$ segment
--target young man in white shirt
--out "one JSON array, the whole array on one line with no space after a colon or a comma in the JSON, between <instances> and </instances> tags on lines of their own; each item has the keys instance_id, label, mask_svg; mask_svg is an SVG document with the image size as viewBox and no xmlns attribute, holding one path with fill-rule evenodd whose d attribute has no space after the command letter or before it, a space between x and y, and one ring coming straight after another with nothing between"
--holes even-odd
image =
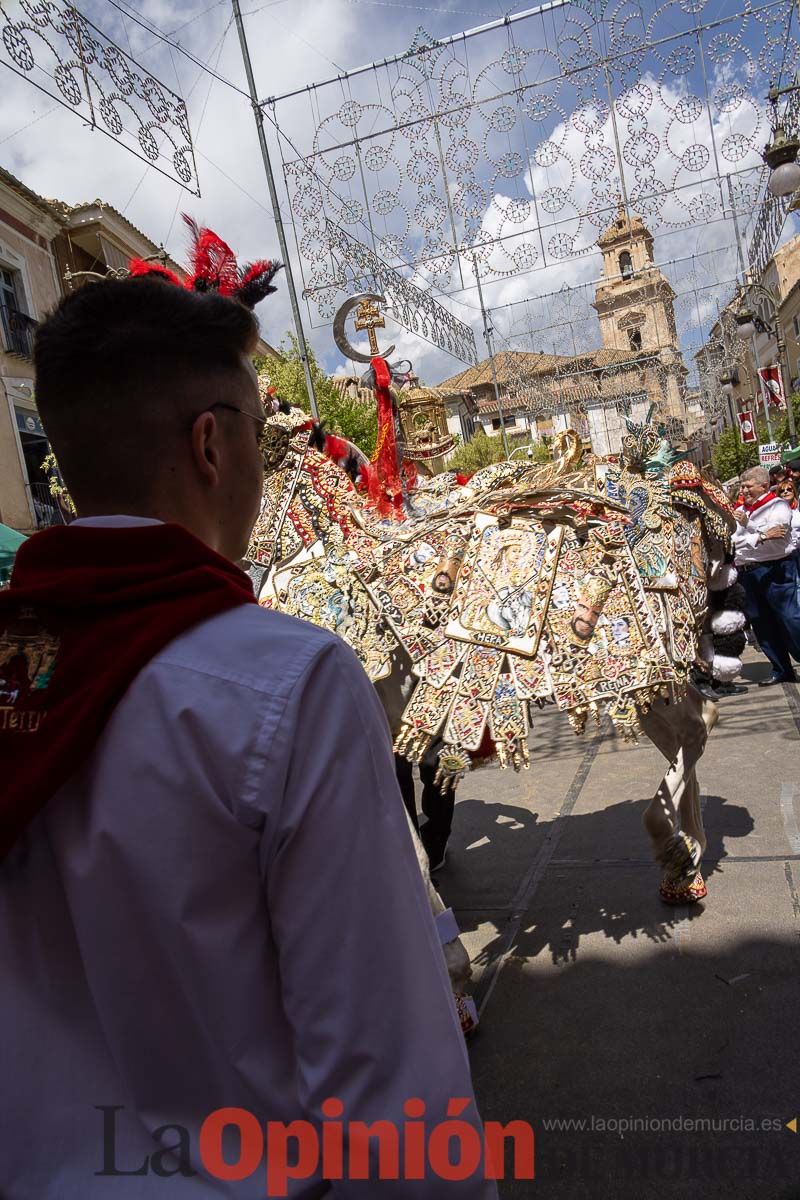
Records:
<instances>
[{"instance_id":1,"label":"young man in white shirt","mask_svg":"<svg viewBox=\"0 0 800 1200\"><path fill-rule=\"evenodd\" d=\"M742 473L741 489L745 504L735 511L738 525L733 535L735 563L746 597L745 611L762 649L772 666L771 676L759 682L759 687L797 681L791 659L800 660L800 610L797 597L797 568L791 529L792 511L788 503L769 490L769 473L765 468L754 467Z\"/></svg>"},{"instance_id":2,"label":"young man in white shirt","mask_svg":"<svg viewBox=\"0 0 800 1200\"><path fill-rule=\"evenodd\" d=\"M263 490L262 409L251 359L258 331L253 315L234 300L147 278L92 284L67 297L39 330L36 346L37 405L81 519L26 541L0 605L0 1000L3 1135L0 1141L0 1191L6 1200L106 1200L119 1189L128 1197L248 1197L267 1194L264 1171L285 1171L293 1200L366 1196L492 1200L498 1194L481 1167L459 1183L444 1183L425 1161L407 1178L378 1174L373 1140L368 1183L337 1177L336 1161L312 1152L326 1136L347 1138L353 1122L385 1122L402 1133L409 1115L431 1127L446 1120L451 1101L468 1136L482 1137L459 1021L396 782L387 723L368 678L345 643L316 627L258 607L237 562L245 553ZM282 1156L260 1143L269 1122L279 1131L304 1126L306 1142ZM200 1132L221 1109L206 1149Z\"/></svg>"}]
</instances>

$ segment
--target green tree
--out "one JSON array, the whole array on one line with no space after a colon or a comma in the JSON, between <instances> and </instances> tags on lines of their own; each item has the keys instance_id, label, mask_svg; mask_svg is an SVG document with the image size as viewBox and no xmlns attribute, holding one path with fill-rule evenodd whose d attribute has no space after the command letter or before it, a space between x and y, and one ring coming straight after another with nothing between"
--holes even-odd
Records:
<instances>
[{"instance_id":1,"label":"green tree","mask_svg":"<svg viewBox=\"0 0 800 1200\"><path fill-rule=\"evenodd\" d=\"M327 432L337 434L354 443L369 457L373 455L377 436L377 412L375 403L365 403L362 399L340 394L334 386L332 379L323 372L309 347L309 363L320 416ZM290 404L311 413L303 367L296 337L289 332L279 348L281 359L268 356L258 356L254 361L258 373L268 376L271 385L276 388L279 396Z\"/></svg>"},{"instance_id":2,"label":"green tree","mask_svg":"<svg viewBox=\"0 0 800 1200\"><path fill-rule=\"evenodd\" d=\"M722 433L712 452L712 461L715 472L722 482L738 476L746 469L759 464L758 443L743 443L738 428L727 427ZM759 425L758 432L758 442L767 441L766 427Z\"/></svg>"},{"instance_id":3,"label":"green tree","mask_svg":"<svg viewBox=\"0 0 800 1200\"><path fill-rule=\"evenodd\" d=\"M470 473L497 462L503 461L506 457L501 436L489 437L483 430L479 430L470 442L458 446L445 465L447 470ZM551 462L551 453L543 443L534 443L532 461L538 464ZM530 440L526 434L509 436L509 453L521 446L529 446ZM520 453L516 460L524 458Z\"/></svg>"},{"instance_id":4,"label":"green tree","mask_svg":"<svg viewBox=\"0 0 800 1200\"><path fill-rule=\"evenodd\" d=\"M549 445L542 441L534 444L532 458L533 463L539 465L544 465L553 462L553 456Z\"/></svg>"},{"instance_id":5,"label":"green tree","mask_svg":"<svg viewBox=\"0 0 800 1200\"><path fill-rule=\"evenodd\" d=\"M773 435L771 440L764 420L759 420L757 428L758 442L743 444L737 428L725 428L712 453L712 460L715 471L721 480L726 480L739 475L747 468L759 464L758 445L773 440L780 445L788 445L792 442L789 429L788 413L782 416L773 412L771 416ZM794 393L790 399L795 419L795 427L800 431L800 393Z\"/></svg>"},{"instance_id":6,"label":"green tree","mask_svg":"<svg viewBox=\"0 0 800 1200\"><path fill-rule=\"evenodd\" d=\"M779 443L789 445L796 445L800 439L800 434L793 441L790 434L789 426L788 415L784 415L780 422L773 425L775 438ZM790 398L790 402L792 406L795 422L795 429L800 431L800 393L794 393Z\"/></svg>"}]
</instances>

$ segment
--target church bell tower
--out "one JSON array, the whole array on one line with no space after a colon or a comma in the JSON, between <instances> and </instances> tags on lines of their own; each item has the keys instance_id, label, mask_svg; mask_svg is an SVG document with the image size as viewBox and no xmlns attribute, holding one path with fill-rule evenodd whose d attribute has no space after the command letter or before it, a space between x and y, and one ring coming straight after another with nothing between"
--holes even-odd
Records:
<instances>
[{"instance_id":1,"label":"church bell tower","mask_svg":"<svg viewBox=\"0 0 800 1200\"><path fill-rule=\"evenodd\" d=\"M661 397L652 396L663 415L685 420L685 406L683 398L683 379L686 373L682 361L674 311L675 294L668 280L653 260L653 236L639 217L628 215L621 206L617 217L597 241L603 256L603 273L596 289L594 307L598 315L603 347L610 350L623 351L633 356L657 356L663 382Z\"/></svg>"},{"instance_id":2,"label":"church bell tower","mask_svg":"<svg viewBox=\"0 0 800 1200\"><path fill-rule=\"evenodd\" d=\"M667 279L653 261L653 237L640 218L628 216L621 208L617 218L597 241L603 256L603 276L597 287L594 306L599 316L603 347L636 353L657 351L666 348L679 350L673 304L675 295Z\"/></svg>"}]
</instances>

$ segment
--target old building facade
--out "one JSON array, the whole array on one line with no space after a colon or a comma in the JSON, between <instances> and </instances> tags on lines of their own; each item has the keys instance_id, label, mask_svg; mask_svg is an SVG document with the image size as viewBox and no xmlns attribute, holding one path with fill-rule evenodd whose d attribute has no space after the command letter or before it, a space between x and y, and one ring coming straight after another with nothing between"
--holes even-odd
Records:
<instances>
[{"instance_id":1,"label":"old building facade","mask_svg":"<svg viewBox=\"0 0 800 1200\"><path fill-rule=\"evenodd\" d=\"M596 287L594 306L598 316L602 347L572 356L514 351L495 354L494 365L500 399L498 403L489 359L437 385L446 394L452 414L460 413L470 395L476 404L478 421L488 435L497 436L504 426L512 434L526 433L535 440L571 426L579 431L599 456L619 451L626 415L641 421L652 404L676 441L687 438L686 373L678 340L673 305L674 293L667 279L653 261L653 238L640 219L621 213L598 241L603 259L603 274Z\"/></svg>"},{"instance_id":2,"label":"old building facade","mask_svg":"<svg viewBox=\"0 0 800 1200\"><path fill-rule=\"evenodd\" d=\"M0 168L0 522L27 534L48 521L53 512L46 481L39 467L47 451L47 442L36 411L32 351L35 326L59 300L61 288L52 246L61 229L59 216L51 205Z\"/></svg>"},{"instance_id":3,"label":"old building facade","mask_svg":"<svg viewBox=\"0 0 800 1200\"><path fill-rule=\"evenodd\" d=\"M42 198L0 167L0 522L26 534L64 519L64 513L50 495L48 480L40 467L49 450L45 431L37 414L32 356L35 327L69 290L111 270L124 270L132 257L157 257L180 276L184 271L159 246L112 206L99 200L74 206ZM255 351L263 356L278 354L263 338Z\"/></svg>"},{"instance_id":4,"label":"old building facade","mask_svg":"<svg viewBox=\"0 0 800 1200\"><path fill-rule=\"evenodd\" d=\"M768 290L773 300L754 292L751 300L745 301L741 294L733 297L711 329L707 340L695 356L702 390L710 407L716 404L730 422L736 419L736 413L753 410L764 418L764 404L758 369L778 366L779 358L776 322L776 308L785 346L780 366L785 393L800 391L800 235L796 235L777 250L757 282ZM752 338L743 341L737 333L736 314L748 304L761 323L761 330ZM720 395L721 383L727 388L727 400ZM774 409L770 416L779 416Z\"/></svg>"}]
</instances>

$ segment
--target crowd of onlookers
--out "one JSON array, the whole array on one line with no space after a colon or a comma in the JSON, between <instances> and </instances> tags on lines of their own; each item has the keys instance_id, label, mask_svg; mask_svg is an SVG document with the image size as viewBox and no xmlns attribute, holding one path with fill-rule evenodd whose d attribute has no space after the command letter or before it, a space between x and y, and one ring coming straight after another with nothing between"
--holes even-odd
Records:
<instances>
[{"instance_id":1,"label":"crowd of onlookers","mask_svg":"<svg viewBox=\"0 0 800 1200\"><path fill-rule=\"evenodd\" d=\"M735 508L737 527L733 535L733 557L743 595L742 607L755 639L772 666L772 674L759 682L759 686L798 681L792 659L800 663L800 511L797 504L800 491L800 450L800 445L784 453L781 464L771 468L753 467L745 471L729 493Z\"/></svg>"}]
</instances>

